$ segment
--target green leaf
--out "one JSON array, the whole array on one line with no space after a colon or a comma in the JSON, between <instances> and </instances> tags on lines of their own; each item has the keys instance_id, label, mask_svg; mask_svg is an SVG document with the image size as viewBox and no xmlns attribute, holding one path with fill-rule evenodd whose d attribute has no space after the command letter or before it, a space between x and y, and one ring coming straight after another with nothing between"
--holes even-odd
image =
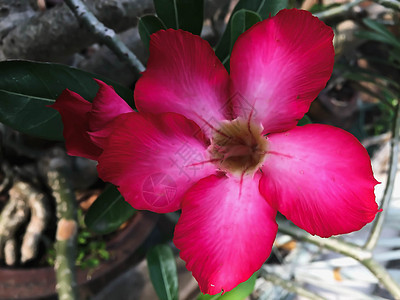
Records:
<instances>
[{"instance_id":1,"label":"green leaf","mask_svg":"<svg viewBox=\"0 0 400 300\"><path fill-rule=\"evenodd\" d=\"M382 24L378 23L378 22L368 18L364 18L366 19L363 19L363 23L370 29L376 32L377 34L375 38L379 37L380 35L380 41L393 45L395 47L399 48L400 46L400 41L398 41L394 35Z\"/></svg>"},{"instance_id":2,"label":"green leaf","mask_svg":"<svg viewBox=\"0 0 400 300\"><path fill-rule=\"evenodd\" d=\"M222 295L220 294L214 295L200 294L197 299L198 300L242 300L246 298L253 292L255 284L257 277L257 272L256 272L246 281L238 285L237 287L230 291Z\"/></svg>"},{"instance_id":3,"label":"green leaf","mask_svg":"<svg viewBox=\"0 0 400 300\"><path fill-rule=\"evenodd\" d=\"M229 64L231 39L231 24L232 18L237 11L244 9L255 12L260 15L263 20L269 17L269 15L273 16L277 14L280 10L286 8L288 4L288 0L240 0L233 10L232 15L228 23L224 33L216 47L215 52L217 56L225 66Z\"/></svg>"},{"instance_id":4,"label":"green leaf","mask_svg":"<svg viewBox=\"0 0 400 300\"><path fill-rule=\"evenodd\" d=\"M203 5L203 0L154 0L155 9L158 16L164 23L168 28L179 29L185 30L194 33L192 34L200 35L202 29L203 23L203 12L204 10Z\"/></svg>"},{"instance_id":5,"label":"green leaf","mask_svg":"<svg viewBox=\"0 0 400 300\"><path fill-rule=\"evenodd\" d=\"M299 121L297 125L298 126L303 126L308 124L312 124L312 122L310 118L307 115L303 115L305 116L301 119Z\"/></svg>"},{"instance_id":6,"label":"green leaf","mask_svg":"<svg viewBox=\"0 0 400 300\"><path fill-rule=\"evenodd\" d=\"M231 27L231 50L238 37L252 26L258 22L262 21L261 17L257 13L244 9L242 9L238 11L232 16Z\"/></svg>"},{"instance_id":7,"label":"green leaf","mask_svg":"<svg viewBox=\"0 0 400 300\"><path fill-rule=\"evenodd\" d=\"M363 59L364 58L370 62L372 63L376 63L399 69L400 69L400 62L396 61L390 61L390 60L386 58L386 59L373 56L363 55ZM400 55L399 56L400 58Z\"/></svg>"},{"instance_id":8,"label":"green leaf","mask_svg":"<svg viewBox=\"0 0 400 300\"><path fill-rule=\"evenodd\" d=\"M376 41L384 43L391 45L396 49L399 50L400 48L400 42L384 25L377 22L373 20L366 18L362 22L372 31L359 31L355 33L358 37L369 40Z\"/></svg>"},{"instance_id":9,"label":"green leaf","mask_svg":"<svg viewBox=\"0 0 400 300\"><path fill-rule=\"evenodd\" d=\"M158 245L147 252L147 262L151 281L158 296L162 300L178 300L178 283L177 270L174 256L170 247L166 245Z\"/></svg>"},{"instance_id":10,"label":"green leaf","mask_svg":"<svg viewBox=\"0 0 400 300\"><path fill-rule=\"evenodd\" d=\"M393 39L389 38L386 36L376 32L364 31L359 31L354 34L357 36L357 37L368 40L380 42L391 45L395 47L400 47L400 43L399 43L395 40L391 40Z\"/></svg>"},{"instance_id":11,"label":"green leaf","mask_svg":"<svg viewBox=\"0 0 400 300\"><path fill-rule=\"evenodd\" d=\"M148 48L149 47L150 39L151 34L152 34L158 31L166 28L162 21L157 17L152 15L147 15L140 18L138 26L139 33L142 41L144 45Z\"/></svg>"},{"instance_id":12,"label":"green leaf","mask_svg":"<svg viewBox=\"0 0 400 300\"><path fill-rule=\"evenodd\" d=\"M89 209L85 217L85 225L92 231L99 234L107 234L112 232L119 228L122 224L135 214L136 210L126 202L115 186L110 185L96 200Z\"/></svg>"},{"instance_id":13,"label":"green leaf","mask_svg":"<svg viewBox=\"0 0 400 300\"><path fill-rule=\"evenodd\" d=\"M62 91L67 88L79 94L87 100L91 101L97 93L98 86L92 78L97 78L113 86L118 94L133 107L133 93L128 89L116 83L101 76L66 66L57 64L31 62L27 61L4 61L0 63L0 121L9 126L24 133L34 136L54 140L63 140L62 131L63 127L59 113L55 110L45 106L52 104Z\"/></svg>"}]
</instances>

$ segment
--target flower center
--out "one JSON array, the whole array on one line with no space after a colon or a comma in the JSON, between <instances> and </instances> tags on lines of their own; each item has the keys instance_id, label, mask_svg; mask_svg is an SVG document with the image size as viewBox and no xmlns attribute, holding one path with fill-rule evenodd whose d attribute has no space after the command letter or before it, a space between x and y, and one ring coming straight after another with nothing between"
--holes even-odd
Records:
<instances>
[{"instance_id":1,"label":"flower center","mask_svg":"<svg viewBox=\"0 0 400 300\"><path fill-rule=\"evenodd\" d=\"M212 160L217 162L217 163L221 169L236 175L251 174L258 170L264 161L267 150L267 140L262 134L263 129L261 125L257 125L241 118L238 118L232 121L224 121L214 135L209 150Z\"/></svg>"}]
</instances>

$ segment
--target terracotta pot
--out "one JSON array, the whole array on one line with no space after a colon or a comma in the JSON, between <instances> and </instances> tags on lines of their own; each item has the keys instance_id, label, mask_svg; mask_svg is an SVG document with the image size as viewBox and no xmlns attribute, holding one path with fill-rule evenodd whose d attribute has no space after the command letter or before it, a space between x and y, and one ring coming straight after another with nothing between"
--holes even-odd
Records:
<instances>
[{"instance_id":1,"label":"terracotta pot","mask_svg":"<svg viewBox=\"0 0 400 300\"><path fill-rule=\"evenodd\" d=\"M137 263L142 258L135 253L152 231L156 224L158 215L146 212L138 212L128 226L116 234L107 244L107 249L110 253L112 257L108 261L101 263L99 267L88 271L77 268L77 279L79 290L80 298L85 299L95 294L107 285L107 283ZM22 299L26 300L49 299L57 299L55 288L56 283L54 270L50 267L42 267L44 268L21 269L0 269L0 299Z\"/></svg>"}]
</instances>

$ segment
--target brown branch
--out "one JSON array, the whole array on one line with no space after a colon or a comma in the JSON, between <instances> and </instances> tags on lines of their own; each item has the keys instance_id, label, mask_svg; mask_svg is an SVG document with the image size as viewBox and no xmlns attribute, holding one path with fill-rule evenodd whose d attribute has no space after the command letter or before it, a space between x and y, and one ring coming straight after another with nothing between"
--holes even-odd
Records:
<instances>
[{"instance_id":1,"label":"brown branch","mask_svg":"<svg viewBox=\"0 0 400 300\"><path fill-rule=\"evenodd\" d=\"M61 61L66 57L85 48L97 41L94 35L81 25L67 6L64 4L38 14L21 24L10 32L3 40L3 51L6 58L12 58L27 59L43 61ZM123 31L135 26L139 17L145 13L152 10L152 0L87 0L86 4L91 12L106 26L118 32Z\"/></svg>"},{"instance_id":2,"label":"brown branch","mask_svg":"<svg viewBox=\"0 0 400 300\"><path fill-rule=\"evenodd\" d=\"M87 7L82 0L64 0L81 24L87 28L97 39L103 43L118 56L120 60L126 63L134 70L138 72L144 72L145 68L141 61L137 58L135 54L124 44L116 34L115 31L109 28L99 21Z\"/></svg>"}]
</instances>

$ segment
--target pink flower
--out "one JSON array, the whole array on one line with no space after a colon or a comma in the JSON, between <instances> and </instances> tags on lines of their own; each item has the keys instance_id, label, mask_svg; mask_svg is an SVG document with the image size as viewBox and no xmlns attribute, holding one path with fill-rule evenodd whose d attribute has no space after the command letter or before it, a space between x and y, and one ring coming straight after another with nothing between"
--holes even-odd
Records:
<instances>
[{"instance_id":1,"label":"pink flower","mask_svg":"<svg viewBox=\"0 0 400 300\"><path fill-rule=\"evenodd\" d=\"M148 67L135 86L135 101L139 112L133 112L111 87L99 81L100 89L92 104L66 89L53 106L60 111L64 124L64 132L68 153L97 160L99 176L117 186L125 199L136 209L165 213L182 209L182 214L176 226L174 242L187 266L197 280L203 293L213 294L230 290L250 277L268 258L277 230L275 219L277 210L298 226L313 234L323 237L355 231L373 220L378 210L374 194L374 187L377 183L373 176L369 156L357 139L343 130L325 125L312 124L296 128L297 123L308 110L311 103L325 86L331 74L334 62L333 31L308 12L294 9L281 11L275 16L257 24L239 37L232 51L229 74L206 41L187 32L169 29L152 34Z\"/></svg>"}]
</instances>

